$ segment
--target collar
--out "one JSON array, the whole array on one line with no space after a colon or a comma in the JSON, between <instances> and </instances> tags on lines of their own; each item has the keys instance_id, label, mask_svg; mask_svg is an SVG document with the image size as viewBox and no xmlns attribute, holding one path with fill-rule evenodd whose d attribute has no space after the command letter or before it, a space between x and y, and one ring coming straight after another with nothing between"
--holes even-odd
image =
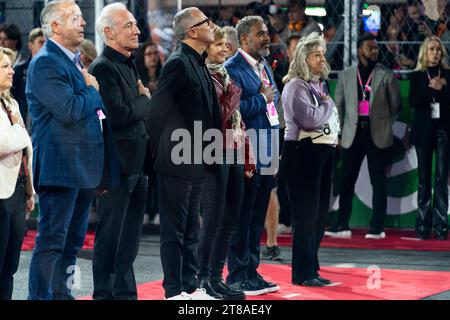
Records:
<instances>
[{"instance_id":1,"label":"collar","mask_svg":"<svg viewBox=\"0 0 450 320\"><path fill-rule=\"evenodd\" d=\"M181 45L184 50L188 53L195 58L200 65L206 65L205 62L206 57L207 59L207 55L206 51L201 55L186 43L182 42Z\"/></svg>"},{"instance_id":2,"label":"collar","mask_svg":"<svg viewBox=\"0 0 450 320\"><path fill-rule=\"evenodd\" d=\"M240 47L238 50L246 61L254 68L258 68L258 67L262 62L264 65L264 60L262 57L261 61L258 61L251 56L243 50Z\"/></svg>"},{"instance_id":3,"label":"collar","mask_svg":"<svg viewBox=\"0 0 450 320\"><path fill-rule=\"evenodd\" d=\"M116 50L111 47L107 45L105 45L103 52L105 56L111 60L116 61L123 63L126 63L133 60L134 57L133 52L130 57L128 57L122 54Z\"/></svg>"},{"instance_id":4,"label":"collar","mask_svg":"<svg viewBox=\"0 0 450 320\"><path fill-rule=\"evenodd\" d=\"M66 48L54 40L50 38L48 40L52 41L55 44L67 55L70 60L70 61L74 61L74 59L77 55L78 54L79 56L80 52L78 51L75 52L75 53Z\"/></svg>"}]
</instances>

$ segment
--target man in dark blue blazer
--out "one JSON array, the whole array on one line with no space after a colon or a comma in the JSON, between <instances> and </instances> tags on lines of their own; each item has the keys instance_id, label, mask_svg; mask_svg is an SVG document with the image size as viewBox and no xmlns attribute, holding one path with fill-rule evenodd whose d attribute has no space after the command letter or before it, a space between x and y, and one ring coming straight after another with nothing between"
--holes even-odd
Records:
<instances>
[{"instance_id":1,"label":"man in dark blue blazer","mask_svg":"<svg viewBox=\"0 0 450 320\"><path fill-rule=\"evenodd\" d=\"M269 55L270 38L268 30L262 18L257 16L247 16L240 21L236 27L241 47L236 54L224 64L230 76L242 89L240 111L247 129L257 161L257 173L245 181L244 198L241 208L239 228L233 236L228 261L229 274L227 278L227 283L244 291L246 295L258 295L279 290L278 286L263 279L256 270L259 264L260 246L260 240L264 225L266 213L271 191L274 186L274 175L277 171L278 149L278 136L279 120L275 108L280 96L277 90L273 74L264 57Z\"/></svg>"},{"instance_id":2,"label":"man in dark blue blazer","mask_svg":"<svg viewBox=\"0 0 450 320\"><path fill-rule=\"evenodd\" d=\"M29 284L29 299L72 299L71 290L79 285L79 272L76 265L76 254L82 247L87 229L89 208L94 197L96 188L105 188L117 184L118 174L118 164L104 107L100 96L97 80L81 67L77 48L84 39L84 21L79 8L73 0L51 1L41 12L41 22L47 41L43 48L31 61L27 80L26 93L33 126L33 132L35 185L40 199L40 216L36 241L30 265Z\"/></svg>"}]
</instances>

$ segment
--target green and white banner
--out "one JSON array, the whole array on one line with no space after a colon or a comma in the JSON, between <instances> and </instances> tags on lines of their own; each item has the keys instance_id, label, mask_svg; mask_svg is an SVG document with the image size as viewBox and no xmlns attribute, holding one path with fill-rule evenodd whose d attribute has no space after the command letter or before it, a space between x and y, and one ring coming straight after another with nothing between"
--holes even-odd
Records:
<instances>
[{"instance_id":1,"label":"green and white banner","mask_svg":"<svg viewBox=\"0 0 450 320\"><path fill-rule=\"evenodd\" d=\"M415 223L415 218L417 211L417 191L418 187L417 164L417 158L414 146L409 146L408 141L409 134L408 129L412 113L408 103L409 82L402 79L401 84L402 110L401 115L394 125L394 134L406 147L397 155L393 164L388 173L388 197L386 227L413 227ZM367 163L367 158L365 158L362 164L357 182L355 188L355 196L353 202L353 206L352 217L350 223L353 226L368 226L371 217L372 209L372 188L370 181ZM331 210L334 212L338 211L339 185L341 178L341 162L339 158L336 165L333 193L331 201ZM331 92L334 92L335 82L330 82Z\"/></svg>"}]
</instances>

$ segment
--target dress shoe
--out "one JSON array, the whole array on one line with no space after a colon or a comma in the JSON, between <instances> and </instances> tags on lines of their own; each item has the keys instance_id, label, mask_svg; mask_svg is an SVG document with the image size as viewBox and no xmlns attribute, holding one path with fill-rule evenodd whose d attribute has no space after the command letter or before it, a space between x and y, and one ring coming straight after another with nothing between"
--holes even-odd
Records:
<instances>
[{"instance_id":1,"label":"dress shoe","mask_svg":"<svg viewBox=\"0 0 450 320\"><path fill-rule=\"evenodd\" d=\"M203 277L199 279L199 288L204 290L206 294L214 298L214 299L221 300L223 299L223 296L215 291L212 287L210 281L209 277Z\"/></svg>"},{"instance_id":2,"label":"dress shoe","mask_svg":"<svg viewBox=\"0 0 450 320\"><path fill-rule=\"evenodd\" d=\"M415 231L416 233L416 237L419 239L425 240L430 238L431 232L430 228L425 227L423 226L419 226L421 227L416 227Z\"/></svg>"},{"instance_id":3,"label":"dress shoe","mask_svg":"<svg viewBox=\"0 0 450 320\"><path fill-rule=\"evenodd\" d=\"M293 284L298 285L310 287L322 287L326 285L320 281L316 278L308 280L306 280L301 282L293 281Z\"/></svg>"},{"instance_id":4,"label":"dress shoe","mask_svg":"<svg viewBox=\"0 0 450 320\"><path fill-rule=\"evenodd\" d=\"M439 229L434 229L435 238L438 240L446 240L448 236L448 229L444 227L445 228Z\"/></svg>"},{"instance_id":5,"label":"dress shoe","mask_svg":"<svg viewBox=\"0 0 450 320\"><path fill-rule=\"evenodd\" d=\"M219 281L211 281L211 286L218 294L222 295L223 299L226 300L244 300L246 297L244 291L232 288L226 284L221 280Z\"/></svg>"},{"instance_id":6,"label":"dress shoe","mask_svg":"<svg viewBox=\"0 0 450 320\"><path fill-rule=\"evenodd\" d=\"M345 227L340 225L335 224L327 229L324 234L326 236L328 236L334 238L351 238L352 234L352 233L349 227Z\"/></svg>"},{"instance_id":7,"label":"dress shoe","mask_svg":"<svg viewBox=\"0 0 450 320\"><path fill-rule=\"evenodd\" d=\"M323 278L320 276L319 275L316 279L325 285L328 285L332 284L332 281L328 279Z\"/></svg>"}]
</instances>

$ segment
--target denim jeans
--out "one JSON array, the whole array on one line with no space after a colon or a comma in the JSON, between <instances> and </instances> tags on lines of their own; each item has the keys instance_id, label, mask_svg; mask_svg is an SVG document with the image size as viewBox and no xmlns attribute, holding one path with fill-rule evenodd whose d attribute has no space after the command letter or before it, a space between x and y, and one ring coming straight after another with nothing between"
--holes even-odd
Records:
<instances>
[{"instance_id":1,"label":"denim jeans","mask_svg":"<svg viewBox=\"0 0 450 320\"><path fill-rule=\"evenodd\" d=\"M56 187L40 187L39 193L40 205L40 212L37 235L30 265L29 280L29 300L73 300L71 293L76 267L76 255L82 247L87 232L89 209L95 194L94 189L83 189Z\"/></svg>"}]
</instances>

